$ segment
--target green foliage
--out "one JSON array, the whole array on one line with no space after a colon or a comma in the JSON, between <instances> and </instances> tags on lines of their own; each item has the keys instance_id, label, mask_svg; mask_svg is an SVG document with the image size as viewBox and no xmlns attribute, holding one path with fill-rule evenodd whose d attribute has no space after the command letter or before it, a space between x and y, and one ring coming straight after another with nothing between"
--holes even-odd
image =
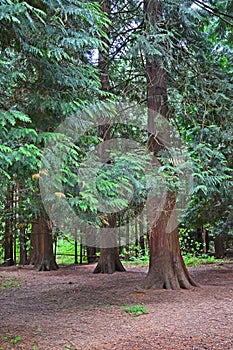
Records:
<instances>
[{"instance_id":1,"label":"green foliage","mask_svg":"<svg viewBox=\"0 0 233 350\"><path fill-rule=\"evenodd\" d=\"M21 336L16 336L15 338L11 339L11 343L15 344L21 341Z\"/></svg>"},{"instance_id":2,"label":"green foliage","mask_svg":"<svg viewBox=\"0 0 233 350\"><path fill-rule=\"evenodd\" d=\"M194 256L191 254L186 254L188 255L184 255L184 259L186 266L190 267L194 267L196 268L201 265L208 264L215 264L221 262L221 260L216 260L214 256Z\"/></svg>"},{"instance_id":3,"label":"green foliage","mask_svg":"<svg viewBox=\"0 0 233 350\"><path fill-rule=\"evenodd\" d=\"M0 289L6 289L10 288L8 289L14 288L12 289L17 288L21 287L20 286L20 282L16 281L18 280L14 280L11 278L7 278L9 279L5 279L7 280L1 283L0 284Z\"/></svg>"},{"instance_id":4,"label":"green foliage","mask_svg":"<svg viewBox=\"0 0 233 350\"><path fill-rule=\"evenodd\" d=\"M128 307L122 308L122 310L131 315L135 316L139 316L144 314L148 314L149 312L147 308L145 306L141 305L133 305Z\"/></svg>"},{"instance_id":5,"label":"green foliage","mask_svg":"<svg viewBox=\"0 0 233 350\"><path fill-rule=\"evenodd\" d=\"M2 0L0 6L0 122L2 127L0 131L0 204L4 214L1 220L3 232L5 218L15 215L28 222L42 209L39 194L39 181L46 179L49 192L48 205L55 204L59 207L65 200L83 220L98 226L108 225L112 218L104 212L107 207L120 214L115 216L116 225L129 221L144 204L149 186L165 181L172 190L179 191L183 185L179 181L179 174L189 168L190 164L174 167L166 155L160 154L161 167L152 180L145 176L146 159L132 151L119 157L118 149L112 150L110 163L90 171L88 176L96 179L96 186L83 180L80 164L90 157L86 165L89 170L93 168L90 154L101 140L98 136L98 116L114 116L125 112L115 110L110 101L127 101L138 106L146 103L146 78L145 65L146 59L156 56L163 61L167 74L168 95L171 120L188 148L193 165L194 185L188 210L184 219L185 225L191 229L205 224L210 225L212 235L223 232L231 233L230 225L232 213L232 177L233 173L232 132L233 125L232 112L232 60L233 56L231 18L225 14L232 13L232 1L203 2L193 1L200 6L195 8L191 1L163 1L163 18L154 26L148 26L141 5L137 0L119 1L112 4L111 23L101 11L98 2L71 0L49 0L37 1ZM145 144L148 134L133 125L112 124L111 137L126 138ZM101 91L98 68L95 59L98 49L108 52L111 93ZM10 212L6 208L7 187L17 189L20 199L18 208ZM62 120L75 113L77 118L71 121L68 130L76 131L79 137L75 140L63 130L55 130ZM189 240L184 232L181 241L183 252L195 253L200 248L194 239ZM138 112L125 111L138 123L143 117L140 108ZM52 168L57 162L61 167L61 172L53 173ZM49 154L49 146L55 147L58 157ZM109 51L107 45L106 26L110 31ZM82 133L91 119L91 128ZM100 209L100 199L106 205ZM108 103L98 100L109 98ZM119 192L124 192L125 196L119 197ZM130 206L127 216L124 210ZM209 4L213 10L208 11Z\"/></svg>"},{"instance_id":6,"label":"green foliage","mask_svg":"<svg viewBox=\"0 0 233 350\"><path fill-rule=\"evenodd\" d=\"M189 255L194 257L198 255L202 252L202 244L196 240L195 234L193 231L186 228L179 228L179 237L181 253L186 256L189 254Z\"/></svg>"},{"instance_id":7,"label":"green foliage","mask_svg":"<svg viewBox=\"0 0 233 350\"><path fill-rule=\"evenodd\" d=\"M83 105L95 96L96 100L101 93L96 69L91 61L91 53L98 48L104 49L104 44L101 39L104 34L103 26L107 26L109 22L97 3L85 2L75 0L61 1L54 0L34 1L2 0L0 7L0 119L2 127L0 131L0 177L2 185L0 194L3 201L6 195L6 186L20 185L21 189L20 195L21 199L20 212L26 221L40 211L41 205L38 190L39 169L41 165L42 150L48 140L58 138L50 132L61 122L61 118L77 110L78 106ZM27 208L25 213L22 208Z\"/></svg>"},{"instance_id":8,"label":"green foliage","mask_svg":"<svg viewBox=\"0 0 233 350\"><path fill-rule=\"evenodd\" d=\"M13 344L19 343L21 340L21 336L15 336L15 337L10 339L8 336L4 336L2 339L5 341L9 341Z\"/></svg>"}]
</instances>

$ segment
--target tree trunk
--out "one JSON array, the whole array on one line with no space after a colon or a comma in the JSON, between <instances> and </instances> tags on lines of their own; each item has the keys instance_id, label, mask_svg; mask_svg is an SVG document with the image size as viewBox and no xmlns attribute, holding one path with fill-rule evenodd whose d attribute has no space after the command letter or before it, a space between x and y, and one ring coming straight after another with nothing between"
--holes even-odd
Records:
<instances>
[{"instance_id":1,"label":"tree trunk","mask_svg":"<svg viewBox=\"0 0 233 350\"><path fill-rule=\"evenodd\" d=\"M144 220L143 213L141 213L140 216L140 225L139 223L140 227L140 250L142 255L145 256L145 247L144 232Z\"/></svg>"},{"instance_id":2,"label":"tree trunk","mask_svg":"<svg viewBox=\"0 0 233 350\"><path fill-rule=\"evenodd\" d=\"M139 247L138 231L138 221L136 216L135 218L134 223L134 227L135 243L135 257L137 258L139 254L138 255L139 251L138 253Z\"/></svg>"},{"instance_id":3,"label":"tree trunk","mask_svg":"<svg viewBox=\"0 0 233 350\"><path fill-rule=\"evenodd\" d=\"M129 254L129 248L130 250L129 241L129 237L130 239L129 234L129 224L127 221L125 229L126 231L126 242L125 249L126 253L125 256L125 260L128 261L130 257Z\"/></svg>"},{"instance_id":4,"label":"tree trunk","mask_svg":"<svg viewBox=\"0 0 233 350\"><path fill-rule=\"evenodd\" d=\"M13 192L12 187L11 189L10 186L7 188L6 207L6 212L5 227L5 231L3 244L4 250L4 265L6 266L10 266L14 265L13 248L13 236L12 227L13 219L12 215L13 215L12 209L13 205Z\"/></svg>"},{"instance_id":5,"label":"tree trunk","mask_svg":"<svg viewBox=\"0 0 233 350\"><path fill-rule=\"evenodd\" d=\"M188 289L197 285L189 275L180 251L178 232L178 227L173 220L176 220L175 211L176 200L173 192L169 191L166 196L165 203L161 214L154 227L152 227L150 234L150 258L149 271L146 278L145 285L146 288L150 288L159 289L163 288L168 289L175 289L184 288ZM176 227L170 231L168 227Z\"/></svg>"},{"instance_id":6,"label":"tree trunk","mask_svg":"<svg viewBox=\"0 0 233 350\"><path fill-rule=\"evenodd\" d=\"M215 257L218 259L220 259L224 257L225 255L225 251L223 241L222 235L220 234L219 234L215 237L214 241L215 253Z\"/></svg>"},{"instance_id":7,"label":"tree trunk","mask_svg":"<svg viewBox=\"0 0 233 350\"><path fill-rule=\"evenodd\" d=\"M96 247L88 246L86 246L87 254L87 256L88 264L95 263L97 260L96 251Z\"/></svg>"},{"instance_id":8,"label":"tree trunk","mask_svg":"<svg viewBox=\"0 0 233 350\"><path fill-rule=\"evenodd\" d=\"M78 264L78 244L77 239L75 239L74 244L74 251L75 255L74 264ZM81 259L81 255L80 253L80 257Z\"/></svg>"},{"instance_id":9,"label":"tree trunk","mask_svg":"<svg viewBox=\"0 0 233 350\"><path fill-rule=\"evenodd\" d=\"M209 234L208 229L204 228L203 236L204 246L204 253L207 254L209 253Z\"/></svg>"},{"instance_id":10,"label":"tree trunk","mask_svg":"<svg viewBox=\"0 0 233 350\"><path fill-rule=\"evenodd\" d=\"M198 245L198 253L201 252L203 253L204 244L202 243L204 243L203 240L203 226L196 229L196 240L199 244Z\"/></svg>"},{"instance_id":11,"label":"tree trunk","mask_svg":"<svg viewBox=\"0 0 233 350\"><path fill-rule=\"evenodd\" d=\"M112 238L114 241L112 247L114 248L100 248L100 257L97 265L93 273L102 273L111 274L117 271L126 271L120 261L119 253L115 239L116 241L117 231L116 236ZM99 63L98 65L102 90L106 92L110 91L109 72L109 50L106 49L105 51L99 51ZM102 138L104 142L105 141L111 139L111 126L107 123L103 125L99 125L98 132L98 136ZM110 0L105 0L101 2L101 10L110 16ZM107 162L108 155L105 150L100 148L100 157L103 161ZM109 49L109 28L104 28L105 33L107 36L107 40L105 36L101 39L106 43ZM100 240L102 247L104 247L103 243L105 238L104 235L101 235ZM112 229L117 226L111 225ZM107 221L111 221L110 217ZM109 215L111 218L111 214ZM117 220L113 220L114 222Z\"/></svg>"},{"instance_id":12,"label":"tree trunk","mask_svg":"<svg viewBox=\"0 0 233 350\"><path fill-rule=\"evenodd\" d=\"M53 252L53 246L52 235L50 222L41 216L37 221L33 222L32 226L31 245L31 250L30 263L36 267L38 271L45 271L56 270L58 269Z\"/></svg>"},{"instance_id":13,"label":"tree trunk","mask_svg":"<svg viewBox=\"0 0 233 350\"><path fill-rule=\"evenodd\" d=\"M111 234L109 233L101 233L100 240L101 244L103 247L109 245L113 247L109 248L100 248L100 257L97 265L94 271L94 273L102 273L111 274L117 271L122 272L126 271L125 270L120 260L119 253L119 251L117 247L117 236L116 219L115 215L110 215L108 220L109 224L109 226L113 229ZM115 233L113 232L115 227Z\"/></svg>"},{"instance_id":14,"label":"tree trunk","mask_svg":"<svg viewBox=\"0 0 233 350\"><path fill-rule=\"evenodd\" d=\"M24 265L28 264L27 253L27 238L26 229L28 225L25 223L25 219L23 214L24 212L23 208L21 203L23 202L22 193L22 186L19 180L16 184L16 204L15 202L16 210L15 221L17 222L18 221L19 244L19 265Z\"/></svg>"},{"instance_id":15,"label":"tree trunk","mask_svg":"<svg viewBox=\"0 0 233 350\"><path fill-rule=\"evenodd\" d=\"M120 260L118 248L116 247L117 237L117 228L115 228L115 234L111 232L111 236L110 238L109 233L101 233L101 235L100 240L102 245L104 246L106 241L106 245L107 245L111 244L112 248L101 248L100 251L100 257L97 265L94 271L94 273L104 273L111 274L117 271L121 272L125 271L125 270ZM116 227L115 226L115 218L113 215L109 220L109 222L112 228ZM111 238L111 242L110 241Z\"/></svg>"},{"instance_id":16,"label":"tree trunk","mask_svg":"<svg viewBox=\"0 0 233 350\"><path fill-rule=\"evenodd\" d=\"M126 271L125 270L120 260L119 255L118 249L119 248L116 247L112 248L103 248L101 249L101 253L99 261L93 273L100 273L111 274L117 271L122 272Z\"/></svg>"},{"instance_id":17,"label":"tree trunk","mask_svg":"<svg viewBox=\"0 0 233 350\"><path fill-rule=\"evenodd\" d=\"M19 231L20 250L20 256L19 265L26 265L27 263L27 255L26 244L27 242L25 228L24 224L20 219L20 226L21 224Z\"/></svg>"},{"instance_id":18,"label":"tree trunk","mask_svg":"<svg viewBox=\"0 0 233 350\"><path fill-rule=\"evenodd\" d=\"M163 288L169 289L188 288L196 285L189 275L184 263L180 250L178 232L178 226L173 220L177 221L176 214L176 203L175 194L168 190L165 198L161 199L161 204L163 199L164 201L160 216L157 221L152 219L153 216L156 217L156 208L150 208L150 223L151 225L149 233L150 251L150 257L149 270L145 282L145 287L158 289ZM166 72L164 59L159 56L146 57L147 96L149 137L148 142L148 147L156 157L160 150L166 149L166 144L157 139L156 134L156 121L161 114L165 118L169 119L169 114L167 94ZM152 25L155 31L157 26L163 21L161 1L144 0L145 19L148 31ZM171 222L173 229L169 229Z\"/></svg>"}]
</instances>

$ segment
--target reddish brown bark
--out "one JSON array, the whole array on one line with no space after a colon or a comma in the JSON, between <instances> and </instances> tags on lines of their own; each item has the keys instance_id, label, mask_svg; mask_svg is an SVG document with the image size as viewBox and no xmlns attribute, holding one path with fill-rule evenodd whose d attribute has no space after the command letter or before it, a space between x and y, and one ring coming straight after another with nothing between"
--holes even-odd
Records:
<instances>
[{"instance_id":1,"label":"reddish brown bark","mask_svg":"<svg viewBox=\"0 0 233 350\"><path fill-rule=\"evenodd\" d=\"M97 265L94 271L94 273L104 273L111 274L117 271L123 272L125 270L120 260L119 253L119 251L117 247L117 236L116 219L115 215L109 215L108 220L109 226L107 226L112 228L111 233L109 231L105 234L106 233L101 233L100 237L100 241L102 246L102 248L100 248L100 257Z\"/></svg>"},{"instance_id":2,"label":"reddish brown bark","mask_svg":"<svg viewBox=\"0 0 233 350\"><path fill-rule=\"evenodd\" d=\"M119 255L118 249L119 248L116 247L112 248L103 248L101 249L101 253L99 261L93 273L102 273L111 274L117 271L122 272L126 271L125 270L120 260Z\"/></svg>"},{"instance_id":3,"label":"reddish brown bark","mask_svg":"<svg viewBox=\"0 0 233 350\"><path fill-rule=\"evenodd\" d=\"M160 217L156 220L152 218L157 216L156 202L149 210L149 215L151 227L149 232L150 256L149 270L145 282L145 288L164 288L168 289L189 288L196 285L188 273L181 255L179 243L178 228L176 221L176 201L175 194L168 190L165 198L161 198L162 208L160 208ZM167 149L167 143L157 139L156 121L161 117L169 119L169 112L167 94L167 89L166 72L164 59L157 55L146 58L147 95L148 117L148 128L149 132L148 147L157 157L159 150ZM145 18L148 30L151 26L155 29L162 20L162 6L161 1L144 0Z\"/></svg>"},{"instance_id":4,"label":"reddish brown bark","mask_svg":"<svg viewBox=\"0 0 233 350\"><path fill-rule=\"evenodd\" d=\"M161 214L154 227L152 227L150 234L150 258L149 271L146 278L145 285L146 288L153 288L158 289L162 288L169 289L176 289L183 288L188 289L196 285L192 278L190 277L181 255L179 243L178 228L176 217L176 201L174 193L168 190Z\"/></svg>"},{"instance_id":5,"label":"reddish brown bark","mask_svg":"<svg viewBox=\"0 0 233 350\"><path fill-rule=\"evenodd\" d=\"M32 226L31 243L31 248L30 263L36 267L38 271L43 271L56 270L58 269L53 252L53 248L52 233L50 222L41 216L37 221L33 222Z\"/></svg>"}]
</instances>

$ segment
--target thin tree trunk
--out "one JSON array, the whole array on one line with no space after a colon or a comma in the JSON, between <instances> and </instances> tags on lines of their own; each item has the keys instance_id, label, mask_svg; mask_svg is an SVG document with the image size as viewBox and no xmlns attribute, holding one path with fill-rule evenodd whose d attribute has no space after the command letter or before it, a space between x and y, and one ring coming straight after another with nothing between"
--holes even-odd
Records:
<instances>
[{"instance_id":1,"label":"thin tree trunk","mask_svg":"<svg viewBox=\"0 0 233 350\"><path fill-rule=\"evenodd\" d=\"M180 252L178 230L178 226L173 220L177 221L176 214L176 201L175 194L168 190L165 198L161 199L161 204L163 201L163 206L158 220L153 220L156 216L156 208L152 206L150 209L149 218L151 226L149 234L150 250L150 257L149 270L145 282L145 287L158 289L163 288L169 289L188 288L197 285L189 275ZM156 121L161 115L165 118L169 119L169 113L167 97L166 72L164 65L164 60L159 56L146 57L147 96L148 116L148 127L150 132L148 142L148 147L156 157L160 150L166 149L166 145L156 138ZM163 20L162 15L162 1L153 0L144 0L145 18L148 30L152 25L156 31L156 25ZM168 229L172 222L173 229Z\"/></svg>"},{"instance_id":2,"label":"thin tree trunk","mask_svg":"<svg viewBox=\"0 0 233 350\"><path fill-rule=\"evenodd\" d=\"M16 205L18 212L17 216L17 220L19 225L19 256L19 265L24 265L28 264L27 253L27 240L26 231L27 223L25 223L23 213L23 209L22 211L21 204L22 201L21 192L22 187L19 181L16 185Z\"/></svg>"},{"instance_id":3,"label":"thin tree trunk","mask_svg":"<svg viewBox=\"0 0 233 350\"><path fill-rule=\"evenodd\" d=\"M19 230L19 234L20 250L20 256L19 265L26 265L27 263L27 254L26 243L27 245L26 232L25 226L23 222L23 221L20 220L20 225L21 225Z\"/></svg>"},{"instance_id":4,"label":"thin tree trunk","mask_svg":"<svg viewBox=\"0 0 233 350\"><path fill-rule=\"evenodd\" d=\"M75 257L74 260L74 264L78 264L78 243L76 238L74 242L75 243L74 246L74 254L75 252L74 257Z\"/></svg>"},{"instance_id":5,"label":"thin tree trunk","mask_svg":"<svg viewBox=\"0 0 233 350\"><path fill-rule=\"evenodd\" d=\"M82 235L80 238L80 265L82 265L83 261L83 248Z\"/></svg>"},{"instance_id":6,"label":"thin tree trunk","mask_svg":"<svg viewBox=\"0 0 233 350\"><path fill-rule=\"evenodd\" d=\"M196 229L196 240L199 244L198 247L198 251L203 253L204 249L203 234L203 226Z\"/></svg>"},{"instance_id":7,"label":"thin tree trunk","mask_svg":"<svg viewBox=\"0 0 233 350\"><path fill-rule=\"evenodd\" d=\"M125 260L128 261L129 259L129 224L127 221L126 225L125 230L126 228L126 243L125 250L126 248Z\"/></svg>"},{"instance_id":8,"label":"thin tree trunk","mask_svg":"<svg viewBox=\"0 0 233 350\"><path fill-rule=\"evenodd\" d=\"M12 213L13 199L13 191L10 185L7 189L6 204L5 208L6 210L5 229L3 245L4 249L4 265L6 266L10 266L14 265L13 248L13 240L12 223L12 219L13 211Z\"/></svg>"},{"instance_id":9,"label":"thin tree trunk","mask_svg":"<svg viewBox=\"0 0 233 350\"><path fill-rule=\"evenodd\" d=\"M144 220L143 213L141 213L140 216L139 231L140 229L140 242L139 240L141 253L144 257L145 255L145 247L144 232Z\"/></svg>"},{"instance_id":10,"label":"thin tree trunk","mask_svg":"<svg viewBox=\"0 0 233 350\"><path fill-rule=\"evenodd\" d=\"M203 229L203 235L204 249L204 253L207 254L208 254L209 250L209 236L208 229L204 228Z\"/></svg>"},{"instance_id":11,"label":"thin tree trunk","mask_svg":"<svg viewBox=\"0 0 233 350\"><path fill-rule=\"evenodd\" d=\"M138 237L138 220L136 216L134 222L134 226L135 242L135 257L137 258L139 254L138 253L139 240Z\"/></svg>"}]
</instances>

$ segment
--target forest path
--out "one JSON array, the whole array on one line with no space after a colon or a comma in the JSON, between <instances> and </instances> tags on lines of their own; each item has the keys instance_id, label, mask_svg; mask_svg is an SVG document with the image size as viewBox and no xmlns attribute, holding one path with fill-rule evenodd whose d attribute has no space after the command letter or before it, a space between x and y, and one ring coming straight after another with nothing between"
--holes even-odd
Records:
<instances>
[{"instance_id":1,"label":"forest path","mask_svg":"<svg viewBox=\"0 0 233 350\"><path fill-rule=\"evenodd\" d=\"M189 290L168 291L164 290L145 290L141 287L146 274L147 268L128 266L127 272L110 275L92 275L94 266L77 266L61 267L58 271L44 272L36 272L32 267L16 268L0 268L0 284L5 283L5 287L0 287L0 349L47 350L173 350L233 350L233 264L223 264L216 266L212 265L189 269L190 273L202 287ZM134 304L144 305L150 313L139 316L134 316L126 313L122 308ZM22 338L17 341L17 335Z\"/></svg>"}]
</instances>

